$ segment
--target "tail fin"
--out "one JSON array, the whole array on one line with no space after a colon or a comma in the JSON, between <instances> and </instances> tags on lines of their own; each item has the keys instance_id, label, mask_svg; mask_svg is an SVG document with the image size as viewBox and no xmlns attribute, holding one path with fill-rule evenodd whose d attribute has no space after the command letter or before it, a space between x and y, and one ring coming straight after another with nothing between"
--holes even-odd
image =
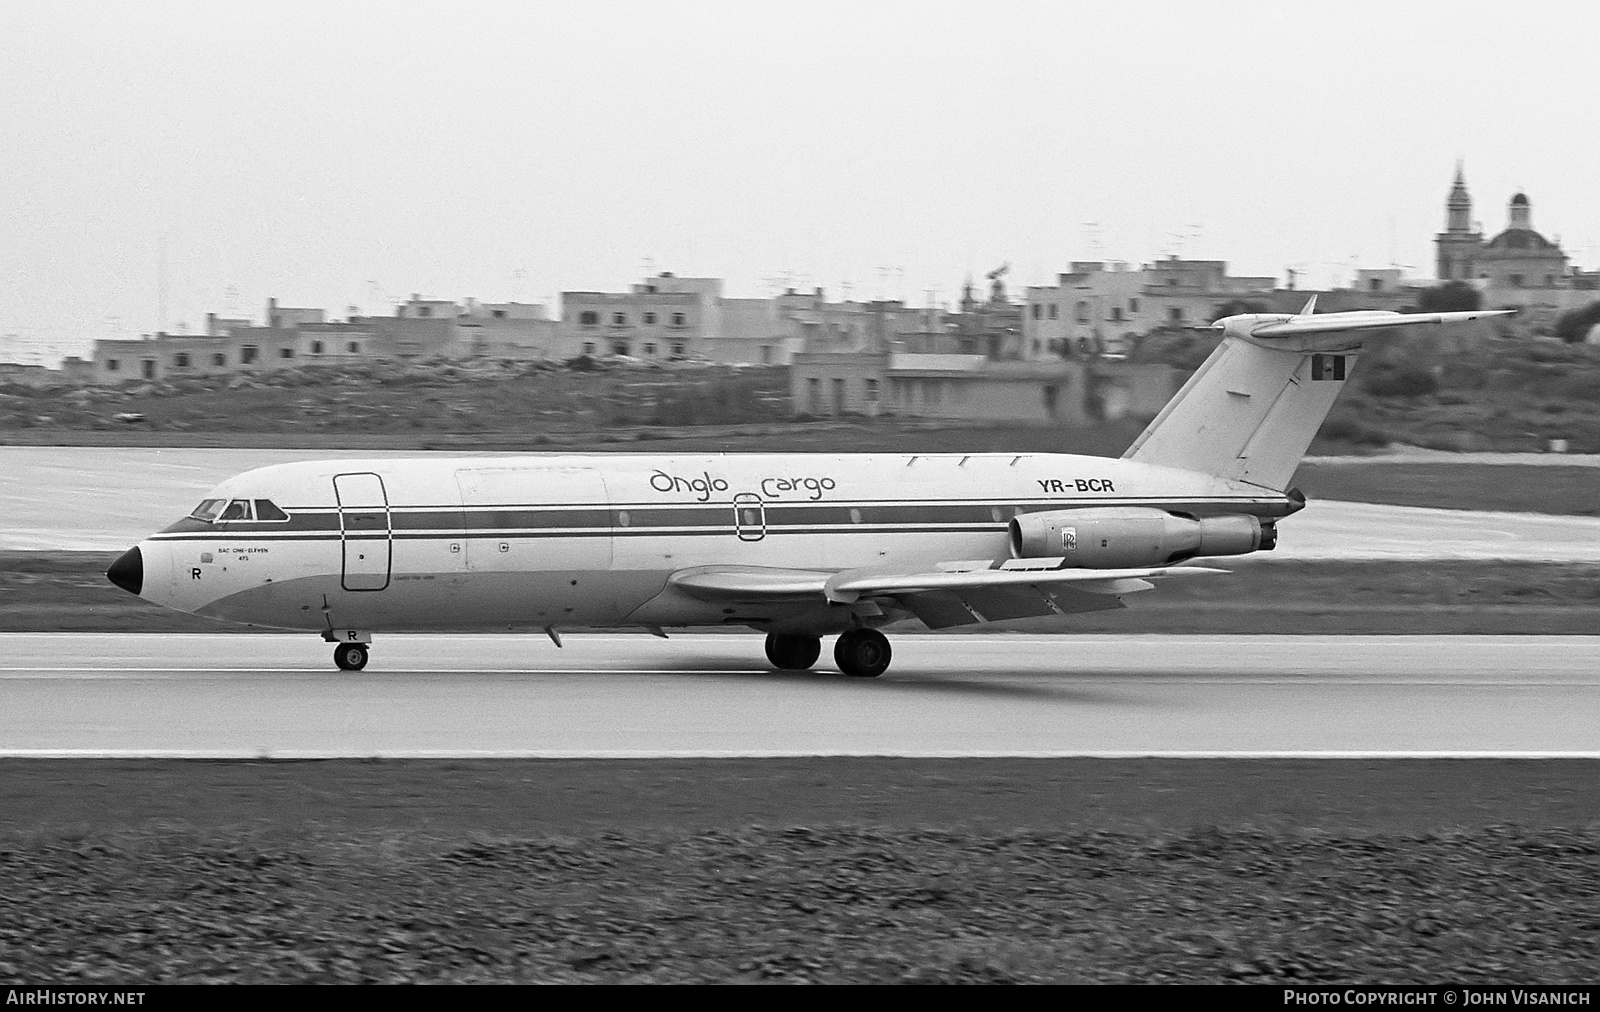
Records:
<instances>
[{"instance_id":1,"label":"tail fin","mask_svg":"<svg viewBox=\"0 0 1600 1012\"><path fill-rule=\"evenodd\" d=\"M1507 315L1515 310L1399 314L1391 311L1358 311L1314 315L1315 295L1300 314L1242 314L1217 321L1212 327L1224 331L1224 340L1123 455L1124 459L1208 473L1275 489L1284 489L1338 396L1361 351L1360 337L1347 336L1354 332L1426 325L1451 325Z\"/></svg>"},{"instance_id":2,"label":"tail fin","mask_svg":"<svg viewBox=\"0 0 1600 1012\"><path fill-rule=\"evenodd\" d=\"M1125 459L1217 475L1275 489L1285 488L1341 390L1356 361L1361 346L1330 353L1265 346L1229 334L1123 455Z\"/></svg>"}]
</instances>

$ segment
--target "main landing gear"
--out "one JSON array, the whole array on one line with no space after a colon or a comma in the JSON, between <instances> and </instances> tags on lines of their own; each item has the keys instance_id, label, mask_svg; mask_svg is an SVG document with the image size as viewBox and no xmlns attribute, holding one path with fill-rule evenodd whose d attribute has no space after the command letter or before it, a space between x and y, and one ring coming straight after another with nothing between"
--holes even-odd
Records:
<instances>
[{"instance_id":1,"label":"main landing gear","mask_svg":"<svg viewBox=\"0 0 1600 1012\"><path fill-rule=\"evenodd\" d=\"M878 677L888 668L892 655L890 644L886 637L875 629L852 629L840 635L835 645L834 655L836 663L845 674L858 677Z\"/></svg>"},{"instance_id":2,"label":"main landing gear","mask_svg":"<svg viewBox=\"0 0 1600 1012\"><path fill-rule=\"evenodd\" d=\"M821 646L820 638L814 636L769 634L766 638L765 648L768 658L775 667L784 670L805 670L810 668L820 656Z\"/></svg>"},{"instance_id":3,"label":"main landing gear","mask_svg":"<svg viewBox=\"0 0 1600 1012\"><path fill-rule=\"evenodd\" d=\"M358 643L340 643L334 647L334 661L339 670L352 671L359 671L365 667L369 659L369 649L366 644Z\"/></svg>"},{"instance_id":4,"label":"main landing gear","mask_svg":"<svg viewBox=\"0 0 1600 1012\"><path fill-rule=\"evenodd\" d=\"M857 677L878 677L889 667L892 653L888 639L877 631L870 629L854 629L840 635L834 649L835 662L843 673ZM766 639L766 653L773 666L783 670L805 670L811 668L820 656L821 642L819 637L797 634L784 635L769 634Z\"/></svg>"}]
</instances>

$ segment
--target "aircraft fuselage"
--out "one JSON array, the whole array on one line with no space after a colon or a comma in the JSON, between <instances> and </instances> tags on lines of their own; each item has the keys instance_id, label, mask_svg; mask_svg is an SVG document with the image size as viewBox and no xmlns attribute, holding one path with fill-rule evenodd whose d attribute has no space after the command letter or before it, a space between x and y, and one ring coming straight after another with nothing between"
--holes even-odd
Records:
<instances>
[{"instance_id":1,"label":"aircraft fuselage","mask_svg":"<svg viewBox=\"0 0 1600 1012\"><path fill-rule=\"evenodd\" d=\"M668 584L672 574L696 567L741 566L831 573L875 567L929 566L953 559L1009 559L1008 522L1018 513L1106 506L1142 506L1199 518L1246 514L1269 522L1299 507L1284 493L1226 479L1126 460L1050 454L788 455L607 455L316 461L260 468L231 478L209 493L208 502L259 504L243 518L182 519L140 543L139 595L169 608L260 626L321 631L454 630L741 625L816 635L859 622L820 601L807 610L784 604L707 602Z\"/></svg>"}]
</instances>

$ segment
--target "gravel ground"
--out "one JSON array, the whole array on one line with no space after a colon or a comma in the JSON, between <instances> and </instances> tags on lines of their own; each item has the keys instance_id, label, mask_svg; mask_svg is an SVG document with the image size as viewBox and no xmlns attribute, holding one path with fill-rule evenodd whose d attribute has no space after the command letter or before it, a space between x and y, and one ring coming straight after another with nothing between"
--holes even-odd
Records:
<instances>
[{"instance_id":1,"label":"gravel ground","mask_svg":"<svg viewBox=\"0 0 1600 1012\"><path fill-rule=\"evenodd\" d=\"M830 760L355 762L0 761L0 982L1002 982L1186 982L1591 983L1600 977L1600 803L1593 788L1597 763L1581 761Z\"/></svg>"},{"instance_id":2,"label":"gravel ground","mask_svg":"<svg viewBox=\"0 0 1600 1012\"><path fill-rule=\"evenodd\" d=\"M0 849L6 923L0 927L0 979L63 982L679 982L753 981L884 982L1589 982L1600 974L1600 833L1506 828L1407 836L1200 831L1172 834L892 831L850 827L714 830L690 835L611 833L564 839L495 839L435 850L400 837L334 838L281 847L247 839L181 835L43 842Z\"/></svg>"}]
</instances>

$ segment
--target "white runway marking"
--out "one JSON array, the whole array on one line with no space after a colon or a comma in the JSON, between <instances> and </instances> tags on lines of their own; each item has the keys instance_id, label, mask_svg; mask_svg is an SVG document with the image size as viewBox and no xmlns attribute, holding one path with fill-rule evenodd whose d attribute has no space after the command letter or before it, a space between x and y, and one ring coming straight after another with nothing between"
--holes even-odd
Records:
<instances>
[{"instance_id":1,"label":"white runway marking","mask_svg":"<svg viewBox=\"0 0 1600 1012\"><path fill-rule=\"evenodd\" d=\"M986 758L1047 759L1074 758L1107 759L1306 759L1329 760L1425 759L1494 759L1519 760L1568 759L1600 759L1600 751L1576 752L1519 751L1515 752L1447 751L1133 751L1111 751L999 752L982 754ZM572 752L513 750L482 750L478 751L402 751L364 756L360 758L413 760L518 759L686 759L860 757L862 753L798 753L782 751L705 750L674 753L667 757L654 751ZM331 758L317 751L238 751L233 754L190 750L50 750L0 750L0 758L41 759L164 759L187 760L313 760ZM969 753L937 754L921 752L916 758L973 758Z\"/></svg>"}]
</instances>

